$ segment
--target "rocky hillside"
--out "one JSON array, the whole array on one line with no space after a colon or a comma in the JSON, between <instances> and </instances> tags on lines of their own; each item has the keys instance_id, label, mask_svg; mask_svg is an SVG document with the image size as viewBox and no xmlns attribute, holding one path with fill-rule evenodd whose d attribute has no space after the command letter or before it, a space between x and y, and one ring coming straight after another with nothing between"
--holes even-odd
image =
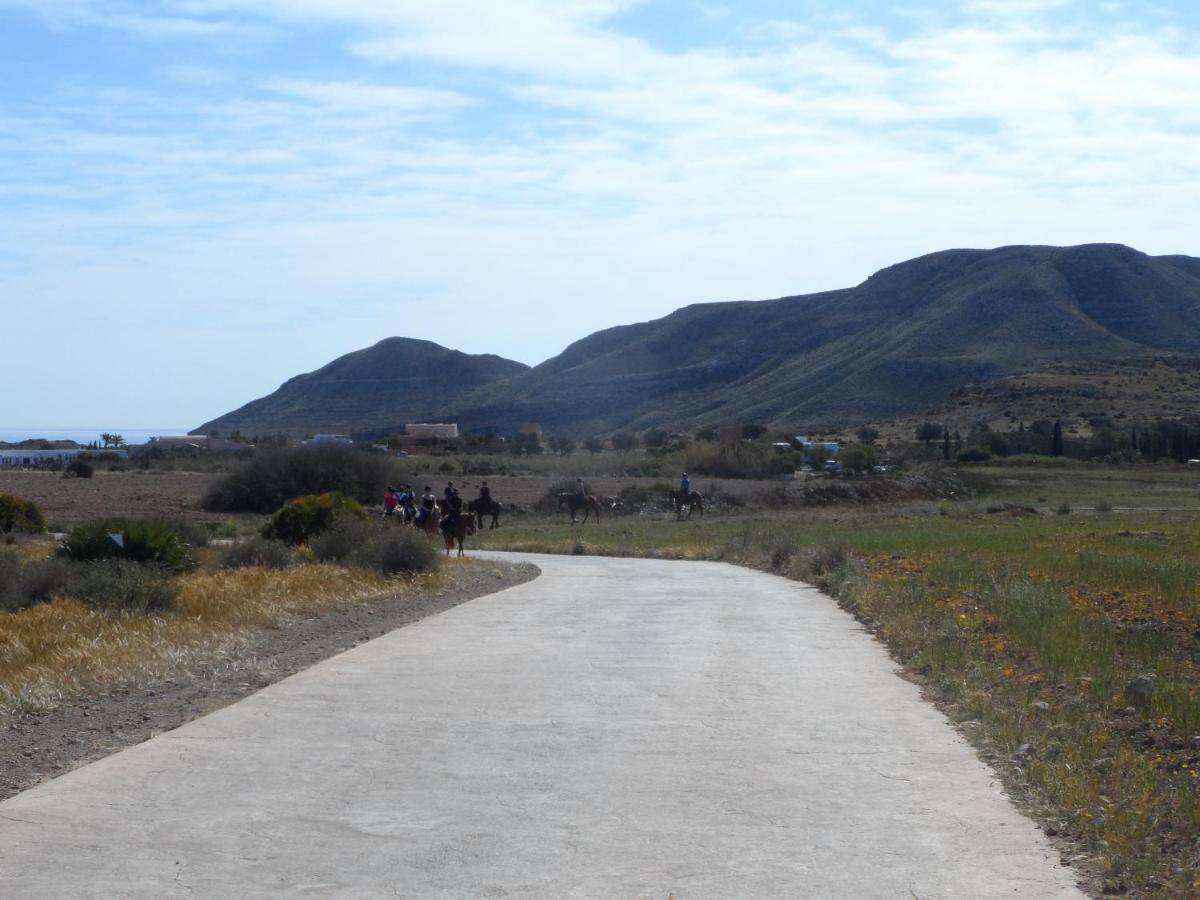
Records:
<instances>
[{"instance_id":1,"label":"rocky hillside","mask_svg":"<svg viewBox=\"0 0 1200 900\"><path fill-rule=\"evenodd\" d=\"M385 434L400 430L407 421L440 421L451 413L471 390L503 381L528 370L527 365L493 355L468 355L427 341L390 337L369 348L342 356L314 372L291 378L273 393L200 426L195 433L240 431L246 435L282 433L298 437L320 432Z\"/></svg>"},{"instance_id":2,"label":"rocky hillside","mask_svg":"<svg viewBox=\"0 0 1200 900\"><path fill-rule=\"evenodd\" d=\"M796 428L823 429L889 419L923 410L965 384L985 382L1059 363L1104 363L1174 353L1200 353L1200 259L1179 256L1151 257L1119 244L1074 247L1013 246L992 250L946 250L883 269L855 288L766 301L696 304L651 322L622 326L592 334L531 370L490 357L497 369L481 376L472 390L435 394L436 386L405 382L403 390L383 391L390 371L363 357L356 381L333 377L350 355L219 421L251 414L258 421L314 422L314 411L337 409L320 427L364 431L417 414L395 414L394 397L421 399L420 414L457 420L466 427L512 429L521 421L539 421L546 429L579 435L658 426L689 428L755 421Z\"/></svg>"}]
</instances>

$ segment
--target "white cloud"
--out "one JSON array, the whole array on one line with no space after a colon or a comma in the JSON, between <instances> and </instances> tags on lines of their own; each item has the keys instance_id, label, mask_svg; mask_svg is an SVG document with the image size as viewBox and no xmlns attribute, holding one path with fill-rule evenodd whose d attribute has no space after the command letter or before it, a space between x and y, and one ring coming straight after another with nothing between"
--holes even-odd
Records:
<instances>
[{"instance_id":1,"label":"white cloud","mask_svg":"<svg viewBox=\"0 0 1200 900\"><path fill-rule=\"evenodd\" d=\"M182 0L154 7L154 15L230 28L340 25L336 32L356 61L324 77L293 69L236 77L217 64L172 77L207 88L184 96L85 89L40 99L35 113L0 118L0 173L0 207L0 230L11 237L0 258L4 295L78 298L102 285L129 316L152 299L169 296L177 319L279 329L297 355L259 362L241 393L204 412L207 416L383 334L402 333L535 362L595 328L659 315L690 301L753 298L847 285L889 262L949 246L1118 240L1158 252L1193 252L1194 211L1200 196L1200 54L1175 32L1069 20L1076 3L971 3L966 20L921 19L904 35L847 17L827 28L756 23L754 41L673 53L611 24L631 4L406 0ZM129 5L59 3L63 15L127 14Z\"/></svg>"}]
</instances>

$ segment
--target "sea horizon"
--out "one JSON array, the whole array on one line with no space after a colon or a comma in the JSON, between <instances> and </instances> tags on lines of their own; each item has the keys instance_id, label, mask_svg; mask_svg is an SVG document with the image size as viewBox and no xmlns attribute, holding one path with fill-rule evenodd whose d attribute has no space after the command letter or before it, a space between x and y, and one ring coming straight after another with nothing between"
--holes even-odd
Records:
<instances>
[{"instance_id":1,"label":"sea horizon","mask_svg":"<svg viewBox=\"0 0 1200 900\"><path fill-rule=\"evenodd\" d=\"M114 426L65 426L49 425L27 426L14 426L2 425L0 429L0 442L13 443L29 440L70 440L80 444L87 444L93 442L101 442L101 434L106 433L121 436L126 444L137 444L144 443L151 437L186 434L190 429L185 426L178 427Z\"/></svg>"}]
</instances>

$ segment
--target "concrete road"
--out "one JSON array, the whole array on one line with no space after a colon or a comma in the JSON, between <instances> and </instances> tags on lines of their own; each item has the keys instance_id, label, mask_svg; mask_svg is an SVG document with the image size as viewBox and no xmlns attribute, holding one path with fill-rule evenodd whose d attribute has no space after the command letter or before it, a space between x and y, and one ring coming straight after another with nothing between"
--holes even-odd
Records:
<instances>
[{"instance_id":1,"label":"concrete road","mask_svg":"<svg viewBox=\"0 0 1200 900\"><path fill-rule=\"evenodd\" d=\"M545 573L534 582L460 606L342 654L214 714L0 803L0 898L344 897L363 898L939 898L1079 898L1071 876L1036 829L1004 799L992 774L862 630L820 593L789 581L720 564L529 556Z\"/></svg>"}]
</instances>

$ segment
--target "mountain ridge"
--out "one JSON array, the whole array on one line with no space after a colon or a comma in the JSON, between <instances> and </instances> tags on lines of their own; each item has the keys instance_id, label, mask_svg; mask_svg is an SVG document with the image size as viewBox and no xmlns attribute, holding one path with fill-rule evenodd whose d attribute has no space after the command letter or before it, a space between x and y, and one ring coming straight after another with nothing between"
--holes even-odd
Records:
<instances>
[{"instance_id":1,"label":"mountain ridge","mask_svg":"<svg viewBox=\"0 0 1200 900\"><path fill-rule=\"evenodd\" d=\"M1014 245L987 250L952 248L882 268L855 287L758 301L729 301L685 306L659 319L604 329L575 341L557 355L531 368L517 363L474 380L468 388L431 406L468 428L513 429L520 421L538 421L549 430L578 435L657 426L687 428L753 420L813 428L838 427L904 415L937 402L965 383L986 381L1060 362L1122 359L1163 352L1200 353L1200 259L1181 255L1153 257L1117 243L1068 247ZM336 360L299 385L309 389Z\"/></svg>"}]
</instances>

